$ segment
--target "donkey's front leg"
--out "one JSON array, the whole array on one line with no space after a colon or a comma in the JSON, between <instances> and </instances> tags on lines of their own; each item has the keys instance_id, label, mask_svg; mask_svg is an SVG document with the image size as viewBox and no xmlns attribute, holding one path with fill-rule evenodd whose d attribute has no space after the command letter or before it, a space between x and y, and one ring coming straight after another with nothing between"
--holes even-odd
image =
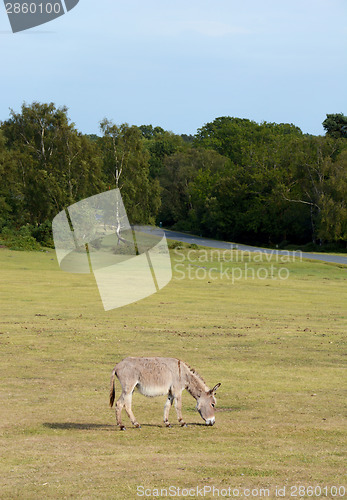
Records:
<instances>
[{"instance_id":1,"label":"donkey's front leg","mask_svg":"<svg viewBox=\"0 0 347 500\"><path fill-rule=\"evenodd\" d=\"M178 420L179 424L183 427L187 426L186 425L185 421L183 420L182 413L182 395L180 394L175 397L175 404L177 415Z\"/></svg>"},{"instance_id":2,"label":"donkey's front leg","mask_svg":"<svg viewBox=\"0 0 347 500\"><path fill-rule=\"evenodd\" d=\"M124 399L124 406L127 413L133 425L138 428L141 428L140 424L137 421L133 413L131 408L132 398L132 393L129 393Z\"/></svg>"},{"instance_id":3,"label":"donkey's front leg","mask_svg":"<svg viewBox=\"0 0 347 500\"><path fill-rule=\"evenodd\" d=\"M168 396L168 398L164 406L164 422L166 426L167 427L171 427L171 425L168 420L169 412L173 402L173 397L171 393L169 393Z\"/></svg>"}]
</instances>

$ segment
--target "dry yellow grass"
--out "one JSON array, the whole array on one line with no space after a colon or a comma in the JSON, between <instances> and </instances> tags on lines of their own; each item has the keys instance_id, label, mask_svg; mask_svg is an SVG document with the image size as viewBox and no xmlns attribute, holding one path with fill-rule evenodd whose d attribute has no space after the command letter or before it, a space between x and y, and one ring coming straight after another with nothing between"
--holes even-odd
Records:
<instances>
[{"instance_id":1,"label":"dry yellow grass","mask_svg":"<svg viewBox=\"0 0 347 500\"><path fill-rule=\"evenodd\" d=\"M230 280L212 273L214 279L180 280L176 269L171 283L157 294L120 309L104 313L93 276L67 274L58 269L54 252L22 253L1 249L0 345L1 369L0 416L1 436L0 499L74 498L97 499L135 499L139 484L149 488L213 486L221 488L258 489L267 487L273 499L277 487L287 486L286 497L293 485L343 486L345 431L343 418L345 399L345 376L346 292L347 272L345 267L307 261L287 264L290 274L288 280L240 280L232 284ZM205 427L194 408L195 402L187 393L184 397L183 414L190 425L183 429L176 425L167 430L162 423L164 398L146 399L135 393L133 409L143 428L120 432L115 426L114 412L108 408L109 377L114 364L127 355L162 355L182 358L199 371L210 386L221 381L215 427ZM322 491L322 498L334 498L329 488ZM215 267L214 261L200 265L206 268ZM313 498L305 492L300 498Z\"/></svg>"}]
</instances>

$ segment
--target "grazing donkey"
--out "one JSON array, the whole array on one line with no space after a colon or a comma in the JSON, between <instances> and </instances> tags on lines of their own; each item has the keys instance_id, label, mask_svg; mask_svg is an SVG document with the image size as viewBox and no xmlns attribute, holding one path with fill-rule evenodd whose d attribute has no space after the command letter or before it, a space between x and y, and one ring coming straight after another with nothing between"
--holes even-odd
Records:
<instances>
[{"instance_id":1,"label":"grazing donkey","mask_svg":"<svg viewBox=\"0 0 347 500\"><path fill-rule=\"evenodd\" d=\"M182 427L186 425L182 417L182 392L185 388L197 401L196 408L207 425L215 424L214 408L216 403L215 394L220 382L210 390L200 376L184 362L176 358L153 357L128 357L119 362L112 371L110 393L110 404L112 408L115 398L115 375L119 379L122 389L122 393L115 406L117 423L123 431L126 427L122 424L121 413L124 407L134 427L140 427L131 409L132 395L136 387L142 395L153 397L167 394L168 398L164 407L164 422L167 427L171 427L168 419L170 407L175 403L178 420Z\"/></svg>"}]
</instances>

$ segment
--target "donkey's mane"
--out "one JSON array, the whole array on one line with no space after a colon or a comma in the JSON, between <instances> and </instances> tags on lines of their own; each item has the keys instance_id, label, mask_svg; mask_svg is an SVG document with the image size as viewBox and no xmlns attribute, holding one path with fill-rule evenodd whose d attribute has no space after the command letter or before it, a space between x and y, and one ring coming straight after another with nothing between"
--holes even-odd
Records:
<instances>
[{"instance_id":1,"label":"donkey's mane","mask_svg":"<svg viewBox=\"0 0 347 500\"><path fill-rule=\"evenodd\" d=\"M185 362L183 362L181 359L181 363L184 363L186 367L187 367L189 371L193 374L206 386L206 383L200 374L193 368Z\"/></svg>"}]
</instances>

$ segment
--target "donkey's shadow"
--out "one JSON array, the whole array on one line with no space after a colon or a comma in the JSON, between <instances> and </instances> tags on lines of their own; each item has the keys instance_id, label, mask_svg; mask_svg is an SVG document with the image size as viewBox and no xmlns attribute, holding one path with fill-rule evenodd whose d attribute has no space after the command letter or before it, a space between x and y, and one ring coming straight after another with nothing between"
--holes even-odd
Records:
<instances>
[{"instance_id":1,"label":"donkey's shadow","mask_svg":"<svg viewBox=\"0 0 347 500\"><path fill-rule=\"evenodd\" d=\"M86 422L82 423L78 422L44 422L43 426L50 429L61 430L111 430L115 428L115 425L107 424L88 423Z\"/></svg>"},{"instance_id":2,"label":"donkey's shadow","mask_svg":"<svg viewBox=\"0 0 347 500\"><path fill-rule=\"evenodd\" d=\"M50 429L61 430L92 430L113 431L118 430L118 426L114 424L106 424L74 422L44 422L43 426ZM161 428L166 429L166 425L154 424L149 424L145 423L140 426L146 429L146 427L153 428ZM202 423L187 423L187 427L194 426L201 426L206 427L206 424ZM138 431L138 429L130 424L127 428L127 430L131 430ZM180 424L170 424L174 427L181 427Z\"/></svg>"}]
</instances>

